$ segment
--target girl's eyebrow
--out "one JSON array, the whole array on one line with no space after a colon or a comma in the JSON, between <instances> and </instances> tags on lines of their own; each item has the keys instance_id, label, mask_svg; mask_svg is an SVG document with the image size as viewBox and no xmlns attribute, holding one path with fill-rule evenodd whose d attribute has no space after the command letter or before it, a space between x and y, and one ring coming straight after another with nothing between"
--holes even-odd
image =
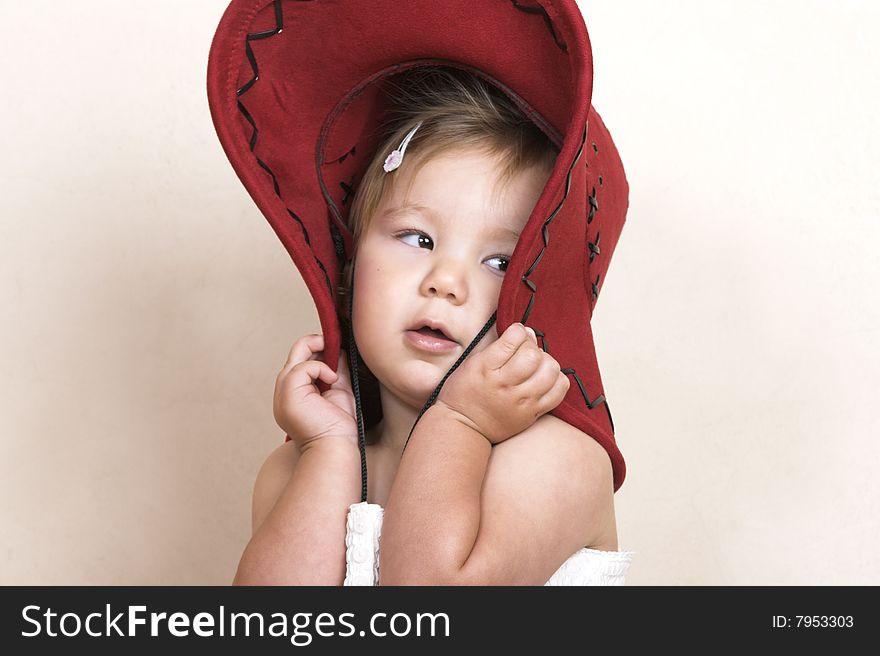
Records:
<instances>
[{"instance_id":1,"label":"girl's eyebrow","mask_svg":"<svg viewBox=\"0 0 880 656\"><path fill-rule=\"evenodd\" d=\"M389 219L395 218L399 215L405 214L409 212L415 212L425 215L434 221L442 223L442 218L429 207L417 204L407 204L387 210L384 214L384 218ZM489 232L491 238L501 238L510 237L518 241L521 233L508 227L496 227Z\"/></svg>"},{"instance_id":2,"label":"girl's eyebrow","mask_svg":"<svg viewBox=\"0 0 880 656\"><path fill-rule=\"evenodd\" d=\"M438 220L438 217L432 209L426 206L415 204L406 204L401 206L387 210L383 215L387 218L394 218L402 214L409 212L414 212L423 214L434 220Z\"/></svg>"}]
</instances>

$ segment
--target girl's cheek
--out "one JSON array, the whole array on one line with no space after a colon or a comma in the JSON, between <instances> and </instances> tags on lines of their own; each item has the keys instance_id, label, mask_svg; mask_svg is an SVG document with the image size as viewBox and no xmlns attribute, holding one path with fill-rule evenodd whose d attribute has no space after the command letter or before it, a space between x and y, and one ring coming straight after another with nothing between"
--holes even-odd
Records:
<instances>
[{"instance_id":1,"label":"girl's cheek","mask_svg":"<svg viewBox=\"0 0 880 656\"><path fill-rule=\"evenodd\" d=\"M479 353L487 348L496 341L498 340L498 335L496 330L497 322L483 337L471 353ZM476 334L471 336L472 340L476 335Z\"/></svg>"}]
</instances>

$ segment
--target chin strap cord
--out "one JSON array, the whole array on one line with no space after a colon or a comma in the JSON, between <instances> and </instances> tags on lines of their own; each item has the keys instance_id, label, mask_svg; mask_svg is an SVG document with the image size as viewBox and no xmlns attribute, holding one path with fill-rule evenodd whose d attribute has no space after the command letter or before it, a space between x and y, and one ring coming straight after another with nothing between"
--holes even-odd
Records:
<instances>
[{"instance_id":1,"label":"chin strap cord","mask_svg":"<svg viewBox=\"0 0 880 656\"><path fill-rule=\"evenodd\" d=\"M444 384L449 377L472 351L494 324L496 320L497 309L471 343L443 377L419 413L414 424L410 431L401 454L401 458L417 423L428 409L434 404Z\"/></svg>"},{"instance_id":2,"label":"chin strap cord","mask_svg":"<svg viewBox=\"0 0 880 656\"><path fill-rule=\"evenodd\" d=\"M368 487L364 424L358 374L358 354L354 336L353 323L353 303L354 275L351 275L351 287L349 293L349 342L348 355L352 389L356 407L356 415L358 434L358 442L361 459L362 491L361 502L366 502ZM354 265L354 257L351 264L353 271Z\"/></svg>"}]
</instances>

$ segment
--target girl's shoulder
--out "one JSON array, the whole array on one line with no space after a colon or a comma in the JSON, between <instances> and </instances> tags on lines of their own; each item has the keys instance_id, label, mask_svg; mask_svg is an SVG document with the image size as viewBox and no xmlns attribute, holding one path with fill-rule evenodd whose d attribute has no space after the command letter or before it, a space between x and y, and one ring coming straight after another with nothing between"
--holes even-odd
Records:
<instances>
[{"instance_id":1,"label":"girl's shoulder","mask_svg":"<svg viewBox=\"0 0 880 656\"><path fill-rule=\"evenodd\" d=\"M606 450L595 439L569 423L548 413L543 415L531 426L517 435L496 446L510 445L525 452L534 451L536 456L549 450L567 454L593 475L613 484L613 471L610 458Z\"/></svg>"},{"instance_id":2,"label":"girl's shoulder","mask_svg":"<svg viewBox=\"0 0 880 656\"><path fill-rule=\"evenodd\" d=\"M510 494L528 495L530 499L521 499L518 503L537 519L541 515L548 526L553 526L583 546L609 545L616 541L616 523L613 499L613 473L610 458L604 448L594 439L579 429L552 415L545 414L526 430L494 447L487 472L486 487L495 489L500 499Z\"/></svg>"}]
</instances>

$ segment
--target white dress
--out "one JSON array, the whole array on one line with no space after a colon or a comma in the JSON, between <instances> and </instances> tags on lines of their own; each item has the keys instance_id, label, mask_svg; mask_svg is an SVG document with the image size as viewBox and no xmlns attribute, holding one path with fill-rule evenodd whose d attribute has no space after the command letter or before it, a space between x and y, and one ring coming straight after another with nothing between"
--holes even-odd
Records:
<instances>
[{"instance_id":1,"label":"white dress","mask_svg":"<svg viewBox=\"0 0 880 656\"><path fill-rule=\"evenodd\" d=\"M346 574L343 586L377 586L379 576L379 544L384 511L383 506L373 503L362 502L350 505L347 520L346 545ZM635 552L623 550L619 551L597 550L584 547L571 555L544 585L549 586L559 586L624 585L625 576Z\"/></svg>"}]
</instances>

